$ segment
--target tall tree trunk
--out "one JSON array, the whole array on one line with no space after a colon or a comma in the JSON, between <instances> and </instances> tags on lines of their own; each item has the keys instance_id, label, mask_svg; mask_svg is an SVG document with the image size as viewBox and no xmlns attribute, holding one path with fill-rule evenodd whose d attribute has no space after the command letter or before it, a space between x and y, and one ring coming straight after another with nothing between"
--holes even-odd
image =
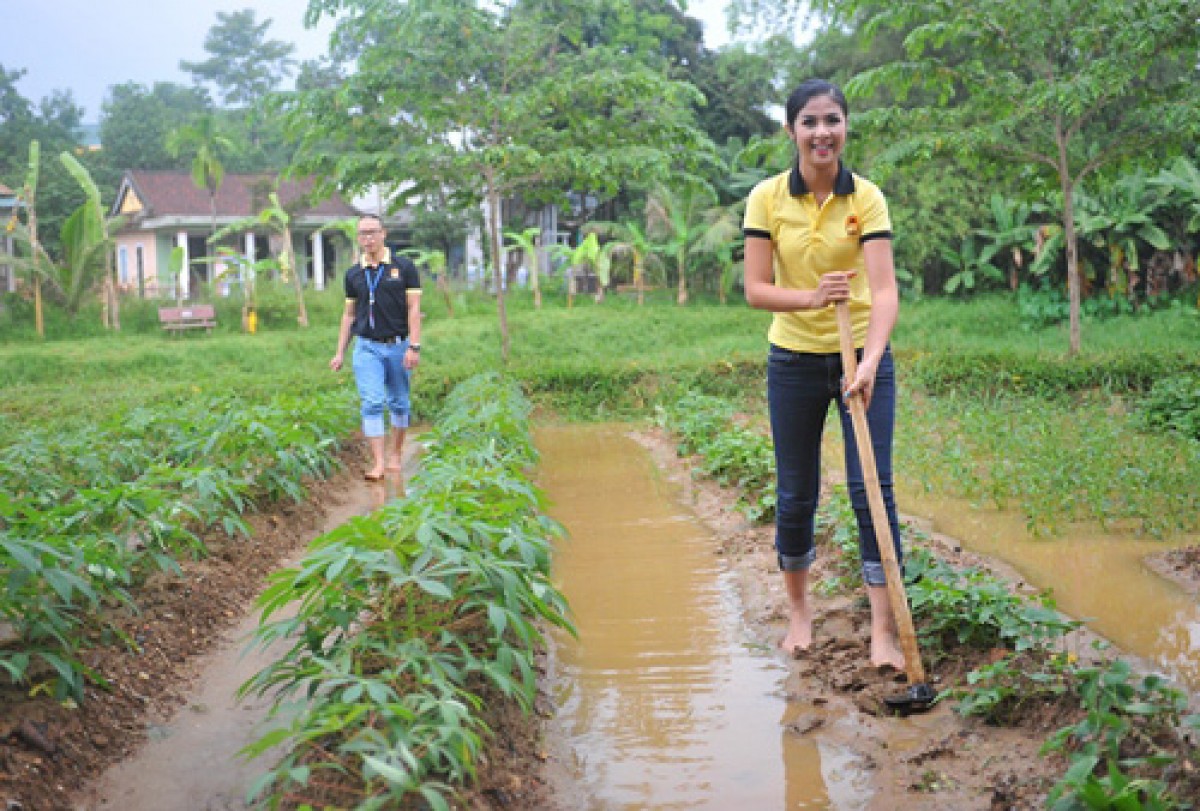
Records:
<instances>
[{"instance_id":1,"label":"tall tree trunk","mask_svg":"<svg viewBox=\"0 0 1200 811\"><path fill-rule=\"evenodd\" d=\"M297 301L297 322L302 328L307 328L309 324L304 297L304 291L299 269L293 261L293 249L292 234L289 226L285 226L283 230L284 245L281 252L280 261L281 268L286 272L290 269Z\"/></svg>"},{"instance_id":2,"label":"tall tree trunk","mask_svg":"<svg viewBox=\"0 0 1200 811\"><path fill-rule=\"evenodd\" d=\"M681 257L678 263L678 278L677 301L677 305L685 305L688 300L688 293L686 285L685 268L686 259Z\"/></svg>"},{"instance_id":3,"label":"tall tree trunk","mask_svg":"<svg viewBox=\"0 0 1200 811\"><path fill-rule=\"evenodd\" d=\"M106 255L105 289L109 316L109 324L113 330L120 331L121 327L120 322L118 287L119 280L117 278L111 250Z\"/></svg>"},{"instance_id":4,"label":"tall tree trunk","mask_svg":"<svg viewBox=\"0 0 1200 811\"><path fill-rule=\"evenodd\" d=\"M34 279L35 322L35 330L40 338L45 338L44 320L40 277Z\"/></svg>"},{"instance_id":5,"label":"tall tree trunk","mask_svg":"<svg viewBox=\"0 0 1200 811\"><path fill-rule=\"evenodd\" d=\"M437 275L437 287L443 297L447 310L448 317L453 317L454 313L448 278L448 268Z\"/></svg>"},{"instance_id":6,"label":"tall tree trunk","mask_svg":"<svg viewBox=\"0 0 1200 811\"><path fill-rule=\"evenodd\" d=\"M34 197L31 192L26 201L27 207L27 220L29 233L33 280L35 311L35 330L40 339L45 337L43 302L40 274L37 272L39 255L43 253L38 238L38 226ZM32 191L27 186L27 193Z\"/></svg>"},{"instance_id":7,"label":"tall tree trunk","mask_svg":"<svg viewBox=\"0 0 1200 811\"><path fill-rule=\"evenodd\" d=\"M1081 300L1081 283L1078 259L1078 248L1073 205L1073 182L1071 178L1067 147L1067 135L1056 125L1056 137L1059 154L1059 164L1058 168L1063 199L1063 214L1064 236L1067 264L1069 311L1069 356L1073 357L1078 355L1081 349L1081 331L1080 322Z\"/></svg>"},{"instance_id":8,"label":"tall tree trunk","mask_svg":"<svg viewBox=\"0 0 1200 811\"><path fill-rule=\"evenodd\" d=\"M535 309L541 309L542 301L539 280L539 268L540 264L539 249L539 245L535 244L533 248L529 253L530 273L530 282L533 294Z\"/></svg>"},{"instance_id":9,"label":"tall tree trunk","mask_svg":"<svg viewBox=\"0 0 1200 811\"><path fill-rule=\"evenodd\" d=\"M493 182L493 178L487 177L488 224L490 235L494 281L496 288L498 316L502 343L502 358L506 365L508 361L510 352L510 339L507 319L500 238L500 199Z\"/></svg>"},{"instance_id":10,"label":"tall tree trunk","mask_svg":"<svg viewBox=\"0 0 1200 811\"><path fill-rule=\"evenodd\" d=\"M643 258L640 252L635 250L634 255L634 269L633 267L635 285L637 292L637 301L639 306L643 306L644 302L644 269Z\"/></svg>"}]
</instances>

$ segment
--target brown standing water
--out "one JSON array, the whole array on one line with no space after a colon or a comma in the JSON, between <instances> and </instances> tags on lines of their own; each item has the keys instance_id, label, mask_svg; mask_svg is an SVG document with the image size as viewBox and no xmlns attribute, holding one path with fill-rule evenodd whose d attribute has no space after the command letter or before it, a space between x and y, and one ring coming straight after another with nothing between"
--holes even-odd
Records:
<instances>
[{"instance_id":1,"label":"brown standing water","mask_svg":"<svg viewBox=\"0 0 1200 811\"><path fill-rule=\"evenodd\" d=\"M1072 617L1088 620L1090 627L1129 653L1143 658L1155 668L1194 690L1200 689L1200 601L1143 565L1142 558L1171 546L1197 542L1197 537L1185 538L1169 543L1116 536L1087 528L1072 528L1057 537L1032 538L1018 514L975 507L965 500L937 497L915 492L901 492L901 506L907 512L934 517L933 529L957 538L972 551L1002 560L1017 569L1035 588L1052 589L1058 607Z\"/></svg>"},{"instance_id":2,"label":"brown standing water","mask_svg":"<svg viewBox=\"0 0 1200 811\"><path fill-rule=\"evenodd\" d=\"M554 577L572 606L579 637L554 636L547 685L557 711L547 730L550 751L565 752L573 786L557 793L564 806L582 809L801 809L866 807L867 779L850 750L815 736L790 734L785 725L814 708L786 700L784 682L789 672L780 654L762 648L746 627L731 578L708 531L681 502L678 488L661 476L647 452L616 426L544 426L535 433L541 456L539 479L551 502L550 514L565 526L569 535L556 549Z\"/></svg>"},{"instance_id":3,"label":"brown standing water","mask_svg":"<svg viewBox=\"0 0 1200 811\"><path fill-rule=\"evenodd\" d=\"M253 807L245 802L250 787L274 762L270 754L249 762L239 752L280 722L267 722L270 699L253 696L237 699L237 688L287 647L281 643L269 648L247 646L258 624L259 612L252 609L219 645L196 664L196 686L183 709L171 718L149 725L149 742L134 756L113 766L94 783L75 806L76 811L113 808L122 811L167 811L180 808L192 811L243 811ZM403 493L403 483L399 477L390 477L382 484L359 484L345 491L345 500L329 510L313 537L334 529L355 516L370 514ZM410 466L415 442L406 447L406 470Z\"/></svg>"}]
</instances>

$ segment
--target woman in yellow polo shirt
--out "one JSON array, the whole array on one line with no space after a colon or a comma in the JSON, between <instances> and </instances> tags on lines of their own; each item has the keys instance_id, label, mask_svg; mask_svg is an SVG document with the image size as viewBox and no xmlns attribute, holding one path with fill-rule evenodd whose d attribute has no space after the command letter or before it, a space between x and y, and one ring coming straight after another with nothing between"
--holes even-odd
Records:
<instances>
[{"instance_id":1,"label":"woman in yellow polo shirt","mask_svg":"<svg viewBox=\"0 0 1200 811\"><path fill-rule=\"evenodd\" d=\"M903 669L904 659L900 649L848 413L842 397L860 391L865 399L881 487L900 561L899 527L893 493L892 457L895 399L895 382L889 341L899 308L891 244L892 232L886 201L877 186L843 167L841 158L847 135L848 106L840 88L819 79L801 84L787 99L785 128L796 149L798 161L790 170L760 182L749 195L745 217L745 291L749 305L775 313L769 332L767 388L777 476L776 547L789 604L789 626L781 647L794 654L808 650L813 638L813 617L808 595L808 570L814 560L814 520L819 496L821 435L830 403L837 403L842 422L849 493L857 517L863 566L872 616L871 661L875 666ZM856 378L843 382L834 302L849 301L859 359Z\"/></svg>"}]
</instances>

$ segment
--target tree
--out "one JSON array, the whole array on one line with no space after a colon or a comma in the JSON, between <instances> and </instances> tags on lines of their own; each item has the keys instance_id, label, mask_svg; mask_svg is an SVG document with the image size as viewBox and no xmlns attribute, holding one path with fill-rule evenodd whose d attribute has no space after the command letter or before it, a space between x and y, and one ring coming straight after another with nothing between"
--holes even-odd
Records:
<instances>
[{"instance_id":1,"label":"tree","mask_svg":"<svg viewBox=\"0 0 1200 811\"><path fill-rule=\"evenodd\" d=\"M28 257L18 265L25 267L31 279L34 291L35 329L39 337L45 338L42 290L42 280L53 273L53 264L39 239L39 224L37 212L37 195L40 170L40 141L34 140L28 144L28 161L25 180L18 194L18 210L23 210L27 221L21 234L28 247ZM17 223L14 215L13 227Z\"/></svg>"},{"instance_id":2,"label":"tree","mask_svg":"<svg viewBox=\"0 0 1200 811\"><path fill-rule=\"evenodd\" d=\"M710 212L716 205L716 195L708 185L695 179L688 179L676 187L659 185L651 193L646 204L647 231L656 241L657 249L674 262L677 279L677 304L685 305L689 297L686 280L690 265L689 259L700 250L700 243L709 227Z\"/></svg>"},{"instance_id":3,"label":"tree","mask_svg":"<svg viewBox=\"0 0 1200 811\"><path fill-rule=\"evenodd\" d=\"M460 212L485 207L503 355L507 359L510 345L502 278L501 201L519 196L540 202L562 202L571 189L611 196L627 182L648 182L679 170L680 164L703 160L712 147L694 124L689 106L700 99L694 87L670 79L609 46L585 44L584 29L593 12L626 6L613 0L579 0L574 3L519 3L500 11L488 2L416 0L402 4L382 4L364 0L311 0L307 21L312 24L322 13L351 12L337 23L334 38L364 43L357 72L341 88L298 93L290 118L291 129L300 140L299 170L327 178L353 192L377 183L415 182L414 193L445 189Z\"/></svg>"},{"instance_id":4,"label":"tree","mask_svg":"<svg viewBox=\"0 0 1200 811\"><path fill-rule=\"evenodd\" d=\"M36 140L40 145L41 164L38 168L37 211L40 242L50 255L56 255L59 249L58 237L64 221L79 203L78 188L65 169L54 157L62 151L74 149L77 145L76 133L84 113L69 93L55 91L35 104L22 96L14 84L23 76L24 71L7 71L0 65L0 179L16 189L27 174L26 158L31 143Z\"/></svg>"},{"instance_id":5,"label":"tree","mask_svg":"<svg viewBox=\"0 0 1200 811\"><path fill-rule=\"evenodd\" d=\"M1034 210L1031 205L1020 201L1011 201L996 193L990 199L990 208L993 220L993 226L978 228L976 232L988 242L985 251L989 250L992 257L1008 253L1009 287L1014 292L1019 288L1019 272L1025 265L1025 251L1032 250L1037 226L1028 221Z\"/></svg>"},{"instance_id":6,"label":"tree","mask_svg":"<svg viewBox=\"0 0 1200 811\"><path fill-rule=\"evenodd\" d=\"M122 216L108 217L102 202L100 191L88 170L69 151L60 154L60 161L84 191L87 200L68 219L64 226L63 243L62 285L68 312L76 313L84 295L93 283L97 271L102 271L102 309L104 326L120 330L119 303L112 259L114 244L113 233L121 228L125 220Z\"/></svg>"},{"instance_id":7,"label":"tree","mask_svg":"<svg viewBox=\"0 0 1200 811\"><path fill-rule=\"evenodd\" d=\"M193 182L197 187L208 190L212 222L211 234L216 235L216 195L223 181L225 171L224 160L233 147L232 141L220 132L215 115L207 112L192 123L171 132L167 142L168 151L177 156L191 155L191 174Z\"/></svg>"},{"instance_id":8,"label":"tree","mask_svg":"<svg viewBox=\"0 0 1200 811\"><path fill-rule=\"evenodd\" d=\"M609 241L604 244L611 254L628 253L631 259L633 280L639 306L644 305L645 277L647 264L656 260L654 253L654 245L643 225L633 221L624 222L594 222L590 226L596 233L609 237Z\"/></svg>"},{"instance_id":9,"label":"tree","mask_svg":"<svg viewBox=\"0 0 1200 811\"><path fill-rule=\"evenodd\" d=\"M301 277L295 261L292 229L293 211L281 204L277 191L271 191L268 196L269 202L256 216L239 220L213 233L210 244L229 234L243 232L264 226L270 231L279 247L277 255L267 262L256 263L252 269L255 276L260 269L271 268L277 270L282 278L291 280L297 301L297 322L301 328L307 328L309 324ZM243 306L243 324L248 325L252 306L250 297L246 295ZM291 208L302 208L305 202L302 197L291 204Z\"/></svg>"},{"instance_id":10,"label":"tree","mask_svg":"<svg viewBox=\"0 0 1200 811\"><path fill-rule=\"evenodd\" d=\"M442 295L447 309L448 316L452 318L454 313L447 276L447 263L446 254L438 249L422 249L405 249L402 253L412 258L413 262L420 267L424 267L427 272L434 277L437 288Z\"/></svg>"},{"instance_id":11,"label":"tree","mask_svg":"<svg viewBox=\"0 0 1200 811\"><path fill-rule=\"evenodd\" d=\"M528 265L530 284L533 293L535 309L540 309L542 304L539 280L540 273L539 264L539 256L541 227L529 227L520 232L510 230L505 232L505 236L510 240L512 245L521 251Z\"/></svg>"},{"instance_id":12,"label":"tree","mask_svg":"<svg viewBox=\"0 0 1200 811\"><path fill-rule=\"evenodd\" d=\"M291 57L296 47L290 43L265 38L272 22L269 18L257 23L253 9L229 12L217 12L217 22L206 35L204 47L210 58L198 62L180 61L182 71L190 73L197 85L210 84L215 87L225 105L249 109L258 104L292 74L297 62Z\"/></svg>"},{"instance_id":13,"label":"tree","mask_svg":"<svg viewBox=\"0 0 1200 811\"><path fill-rule=\"evenodd\" d=\"M103 157L108 164L118 169L165 169L182 168L179 158L168 150L167 142L171 133L181 128L200 115L210 111L210 103L206 91L168 82L155 82L151 88L133 81L110 87L102 108L100 128Z\"/></svg>"},{"instance_id":14,"label":"tree","mask_svg":"<svg viewBox=\"0 0 1200 811\"><path fill-rule=\"evenodd\" d=\"M906 30L904 58L861 73L846 88L851 95L893 94L900 103L912 89L934 93L932 101L905 108L898 104L874 111L869 124L887 135L893 145L880 156L894 163L956 153L982 169L1016 165L1041 167L1060 191L1070 306L1070 354L1080 351L1080 279L1074 198L1081 182L1094 173L1186 142L1198 128L1194 111L1200 103L1194 56L1200 43L1200 0L1146 0L1134 4L1116 0L1063 0L1048 4L1039 0L929 0L900 4L874 0L833 0L824 5L848 19L860 12L869 15L868 33L889 29Z\"/></svg>"}]
</instances>

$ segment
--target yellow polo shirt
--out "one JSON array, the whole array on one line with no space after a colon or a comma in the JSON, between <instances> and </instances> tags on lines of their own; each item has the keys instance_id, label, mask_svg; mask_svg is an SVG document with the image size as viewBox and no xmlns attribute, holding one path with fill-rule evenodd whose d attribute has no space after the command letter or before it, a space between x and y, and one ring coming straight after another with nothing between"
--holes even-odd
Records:
<instances>
[{"instance_id":1,"label":"yellow polo shirt","mask_svg":"<svg viewBox=\"0 0 1200 811\"><path fill-rule=\"evenodd\" d=\"M808 191L797 166L790 170L761 181L748 196L743 228L746 239L770 239L773 247L775 284L788 289L816 290L821 275L835 271L858 271L851 281L850 307L856 348L864 345L871 305L871 297L861 244L869 239L892 238L891 223L885 199L876 185L841 166L832 192L823 205L817 206L814 195ZM831 305L820 309L775 313L768 335L769 342L796 352L838 353L839 339L835 308Z\"/></svg>"}]
</instances>

